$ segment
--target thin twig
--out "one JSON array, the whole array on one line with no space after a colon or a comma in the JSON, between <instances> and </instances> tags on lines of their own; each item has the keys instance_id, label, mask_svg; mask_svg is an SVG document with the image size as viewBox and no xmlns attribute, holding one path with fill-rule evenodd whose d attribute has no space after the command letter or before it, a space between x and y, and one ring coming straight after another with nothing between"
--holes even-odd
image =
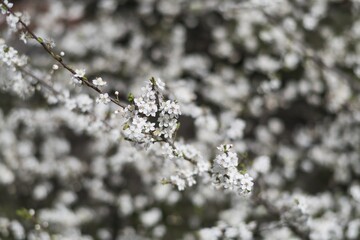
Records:
<instances>
[{"instance_id":1,"label":"thin twig","mask_svg":"<svg viewBox=\"0 0 360 240\"><path fill-rule=\"evenodd\" d=\"M34 74L24 68L20 66L15 66L19 71L29 76L35 80L36 80L36 83L38 83L42 85L44 87L50 91L55 95L61 95L61 93L53 88L53 87L46 82L42 79L38 77Z\"/></svg>"}]
</instances>

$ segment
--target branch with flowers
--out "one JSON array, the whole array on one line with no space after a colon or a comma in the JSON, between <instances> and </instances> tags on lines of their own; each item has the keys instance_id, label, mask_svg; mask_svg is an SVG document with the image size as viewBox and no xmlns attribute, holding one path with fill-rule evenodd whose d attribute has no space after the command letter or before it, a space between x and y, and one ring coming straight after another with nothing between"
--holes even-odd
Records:
<instances>
[{"instance_id":1,"label":"branch with flowers","mask_svg":"<svg viewBox=\"0 0 360 240\"><path fill-rule=\"evenodd\" d=\"M6 15L9 24L14 32L20 31L22 37L25 36L34 40L62 67L72 74L72 79L75 84L87 86L99 94L95 102L106 104L112 102L121 108L115 112L117 113L121 112L124 118L123 133L126 141L127 140L146 147L153 143L163 143L166 153L170 151L169 158L177 157L196 165L194 172L173 176L168 180L164 180L161 182L174 184L179 190L183 190L186 185L186 178L189 186L193 184L195 175L209 170L209 166L201 161L188 157L176 146L174 136L179 127L178 118L181 114L180 107L175 101L166 99L161 92L165 89L165 84L159 79L151 78L147 84L143 89L143 93L139 98L129 94L128 100L131 104L126 106L119 101L118 92L115 92L116 98L112 97L107 93L100 89L108 83L99 77L91 81L85 76L85 69L74 69L63 60L64 52L55 53L51 44L35 34L22 19L20 14L11 10L13 4L6 1L1 1L1 5L2 13ZM223 189L234 189L240 193L250 193L253 185L252 179L248 174L242 175L236 168L238 160L235 153L229 151L232 145L223 145L218 148L225 153L222 156L223 161L215 160L214 166L211 171L214 179L214 184L219 186L223 185ZM56 93L47 83L41 81L32 74L23 68L25 64L16 59L9 63L9 64L35 79L42 85ZM3 46L3 60L7 59L9 54L16 56L18 52L11 47ZM232 165L228 166L226 161L233 161ZM57 64L52 67L58 69Z\"/></svg>"},{"instance_id":2,"label":"branch with flowers","mask_svg":"<svg viewBox=\"0 0 360 240\"><path fill-rule=\"evenodd\" d=\"M353 1L300 1L280 0L271 2L259 0L235 1L137 1L43 1L34 8L23 7L33 11L31 25L29 15L15 11L31 2L19 1L16 6L7 0L0 0L1 13L0 22L0 185L0 238L23 239L135 239L186 239L190 240L229 239L358 239L360 228L358 203L359 199L358 128L359 116L358 79L360 72L358 57L358 5ZM47 31L57 40L48 40ZM148 77L149 72L162 78Z\"/></svg>"}]
</instances>

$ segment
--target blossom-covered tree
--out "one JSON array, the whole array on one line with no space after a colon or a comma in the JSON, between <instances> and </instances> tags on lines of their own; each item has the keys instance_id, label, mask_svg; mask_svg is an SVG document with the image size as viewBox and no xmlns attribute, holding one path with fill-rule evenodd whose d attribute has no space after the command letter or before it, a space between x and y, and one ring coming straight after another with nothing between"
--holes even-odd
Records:
<instances>
[{"instance_id":1,"label":"blossom-covered tree","mask_svg":"<svg viewBox=\"0 0 360 240\"><path fill-rule=\"evenodd\" d=\"M360 33L360 2L356 0L226 0L121 0L61 1L49 0L19 1L0 0L0 239L65 240L183 239L187 240L238 239L304 239L323 240L360 238Z\"/></svg>"}]
</instances>

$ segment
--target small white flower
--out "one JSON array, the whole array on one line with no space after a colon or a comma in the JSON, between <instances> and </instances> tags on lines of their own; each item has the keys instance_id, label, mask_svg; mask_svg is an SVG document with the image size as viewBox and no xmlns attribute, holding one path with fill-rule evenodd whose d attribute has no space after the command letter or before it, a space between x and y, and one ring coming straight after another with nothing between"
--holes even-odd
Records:
<instances>
[{"instance_id":1,"label":"small white flower","mask_svg":"<svg viewBox=\"0 0 360 240\"><path fill-rule=\"evenodd\" d=\"M76 84L81 84L82 82L82 80L81 80L85 75L85 69L77 69L76 68L75 73L72 78L72 81Z\"/></svg>"},{"instance_id":2,"label":"small white flower","mask_svg":"<svg viewBox=\"0 0 360 240\"><path fill-rule=\"evenodd\" d=\"M13 3L12 3L7 0L2 1L4 2L4 3L9 9L13 7Z\"/></svg>"},{"instance_id":3,"label":"small white flower","mask_svg":"<svg viewBox=\"0 0 360 240\"><path fill-rule=\"evenodd\" d=\"M104 80L100 77L98 77L91 82L96 86L103 86L107 85L107 82L103 81Z\"/></svg>"},{"instance_id":4,"label":"small white flower","mask_svg":"<svg viewBox=\"0 0 360 240\"><path fill-rule=\"evenodd\" d=\"M220 151L223 152L227 152L234 146L231 144L223 144L218 147L216 148Z\"/></svg>"},{"instance_id":5,"label":"small white flower","mask_svg":"<svg viewBox=\"0 0 360 240\"><path fill-rule=\"evenodd\" d=\"M96 99L96 103L101 103L106 104L110 102L111 101L109 97L108 93L103 93L105 94L100 94L98 98Z\"/></svg>"},{"instance_id":6,"label":"small white flower","mask_svg":"<svg viewBox=\"0 0 360 240\"><path fill-rule=\"evenodd\" d=\"M20 40L24 42L26 45L27 43L27 34L25 32L21 32L20 36Z\"/></svg>"},{"instance_id":7,"label":"small white flower","mask_svg":"<svg viewBox=\"0 0 360 240\"><path fill-rule=\"evenodd\" d=\"M86 72L85 69L76 69L75 72L74 77L76 77L80 78L84 77Z\"/></svg>"},{"instance_id":8,"label":"small white flower","mask_svg":"<svg viewBox=\"0 0 360 240\"><path fill-rule=\"evenodd\" d=\"M162 91L165 89L165 84L159 77L156 81L156 84L158 88Z\"/></svg>"}]
</instances>

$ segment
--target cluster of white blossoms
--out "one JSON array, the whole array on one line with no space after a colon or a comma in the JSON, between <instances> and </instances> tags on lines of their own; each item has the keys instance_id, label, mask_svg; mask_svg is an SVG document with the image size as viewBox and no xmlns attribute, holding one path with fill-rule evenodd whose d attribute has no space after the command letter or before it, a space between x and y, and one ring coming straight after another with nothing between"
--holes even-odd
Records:
<instances>
[{"instance_id":1,"label":"cluster of white blossoms","mask_svg":"<svg viewBox=\"0 0 360 240\"><path fill-rule=\"evenodd\" d=\"M0 37L0 67L4 66L8 71L3 72L0 81L0 89L6 90L16 94L21 97L28 96L33 90L33 82L25 81L23 73L19 69L25 68L29 59L24 55L19 54L17 50L5 44L4 40Z\"/></svg>"},{"instance_id":2,"label":"cluster of white blossoms","mask_svg":"<svg viewBox=\"0 0 360 240\"><path fill-rule=\"evenodd\" d=\"M1 2L0 4L1 12L2 14L6 14L8 11L9 8L10 10L13 6L13 3L9 2L8 0L4 0L4 4L7 6L4 6Z\"/></svg>"},{"instance_id":3,"label":"cluster of white blossoms","mask_svg":"<svg viewBox=\"0 0 360 240\"><path fill-rule=\"evenodd\" d=\"M228 144L220 145L218 148L222 153L214 159L214 163L212 169L212 181L214 185L218 188L228 189L229 190L234 191L240 194L246 194L250 193L252 189L254 184L253 182L253 178L246 173L244 174L240 173L237 168L238 164L238 158L236 153L231 151L232 145Z\"/></svg>"},{"instance_id":4,"label":"cluster of white blossoms","mask_svg":"<svg viewBox=\"0 0 360 240\"><path fill-rule=\"evenodd\" d=\"M9 10L13 7L13 3L9 2L8 0L4 0L3 3L0 3L1 14L6 15L6 21L9 27L9 30L13 32L16 32L21 29L21 26L18 24L20 20L27 25L29 24L30 20L28 15L20 12L14 12L14 14L9 14Z\"/></svg>"},{"instance_id":5,"label":"cluster of white blossoms","mask_svg":"<svg viewBox=\"0 0 360 240\"><path fill-rule=\"evenodd\" d=\"M20 67L25 65L27 62L27 57L22 55L19 55L17 50L12 47L8 46L4 43L3 39L0 38L0 61L4 63L14 71L16 70L16 67Z\"/></svg>"},{"instance_id":6,"label":"cluster of white blossoms","mask_svg":"<svg viewBox=\"0 0 360 240\"><path fill-rule=\"evenodd\" d=\"M178 126L178 118L181 113L179 104L172 100L165 100L161 92L165 89L165 84L159 79L151 78L145 87L142 88L143 93L140 97L136 98L129 96L130 103L124 110L126 120L123 127L126 138L137 143L146 143L158 141L165 141L172 138Z\"/></svg>"}]
</instances>

